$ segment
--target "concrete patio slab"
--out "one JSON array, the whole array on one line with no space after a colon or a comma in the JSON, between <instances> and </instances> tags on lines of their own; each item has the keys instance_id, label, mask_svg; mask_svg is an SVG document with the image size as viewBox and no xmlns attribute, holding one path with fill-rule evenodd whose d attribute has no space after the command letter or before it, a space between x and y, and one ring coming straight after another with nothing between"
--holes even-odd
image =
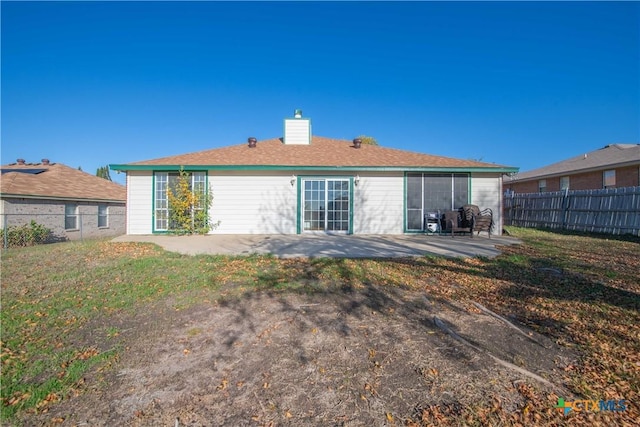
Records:
<instances>
[{"instance_id":1,"label":"concrete patio slab","mask_svg":"<svg viewBox=\"0 0 640 427\"><path fill-rule=\"evenodd\" d=\"M327 257L340 258L391 258L435 255L453 257L469 257L480 256L492 258L500 254L499 246L522 243L517 239L505 236L494 236L490 239L485 236L475 236L471 238L467 235L454 237L442 235L343 235L321 234L303 234L301 235L209 235L183 236L161 235L123 235L112 240L116 242L148 242L157 244L166 250L190 255L205 254L241 255L268 254L281 258L296 258L300 257L311 258Z\"/></svg>"}]
</instances>

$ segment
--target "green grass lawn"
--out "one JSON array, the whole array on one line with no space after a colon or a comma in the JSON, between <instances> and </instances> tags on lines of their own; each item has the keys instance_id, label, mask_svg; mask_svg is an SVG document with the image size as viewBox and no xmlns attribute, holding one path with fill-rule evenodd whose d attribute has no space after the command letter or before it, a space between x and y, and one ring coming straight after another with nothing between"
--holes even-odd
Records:
<instances>
[{"instance_id":1,"label":"green grass lawn","mask_svg":"<svg viewBox=\"0 0 640 427\"><path fill-rule=\"evenodd\" d=\"M87 373L103 369L116 360L122 349L116 344L117 328L107 326L94 330L104 344L99 348L85 345L77 337L82 328L93 321L145 308L161 301L169 301L177 308L266 289L276 292L317 292L336 287L376 285L419 289L458 301L476 301L499 313L512 313L519 321L564 345L578 348L584 356L577 365L568 370L566 378L574 394L593 399L626 399L631 405L625 416L629 420L639 416L640 392L640 240L554 233L513 227L510 232L523 241L522 245L503 247L503 254L496 258L455 259L435 257L398 260L298 259L281 260L267 256L234 257L222 256L187 256L166 252L153 245L102 241L71 242L2 251L2 308L1 312L2 420L11 422L19 411L46 411L47 407L81 389L82 380ZM531 408L550 409L550 403L533 396ZM441 286L434 287L423 282L424 277L436 278Z\"/></svg>"}]
</instances>

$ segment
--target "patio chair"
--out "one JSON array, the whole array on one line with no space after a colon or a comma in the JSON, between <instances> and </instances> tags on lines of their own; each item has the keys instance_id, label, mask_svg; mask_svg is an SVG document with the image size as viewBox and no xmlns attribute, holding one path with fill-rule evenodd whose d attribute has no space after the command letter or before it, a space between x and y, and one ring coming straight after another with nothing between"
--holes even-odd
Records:
<instances>
[{"instance_id":1,"label":"patio chair","mask_svg":"<svg viewBox=\"0 0 640 427\"><path fill-rule=\"evenodd\" d=\"M468 204L457 210L444 212L442 220L442 231L446 233L450 231L452 238L456 232L468 232L473 239L473 232L487 231L490 239L493 226L492 211L488 208L481 211L477 205L472 205Z\"/></svg>"},{"instance_id":2,"label":"patio chair","mask_svg":"<svg viewBox=\"0 0 640 427\"><path fill-rule=\"evenodd\" d=\"M464 205L469 207L472 212L473 218L473 231L477 231L477 235L479 235L481 231L485 231L488 233L488 237L491 238L491 232L494 226L492 209L486 208L481 211L477 206L473 205Z\"/></svg>"},{"instance_id":3,"label":"patio chair","mask_svg":"<svg viewBox=\"0 0 640 427\"><path fill-rule=\"evenodd\" d=\"M467 220L465 215L462 209L449 211L444 211L442 218L442 232L446 234L446 233L450 233L453 238L455 233L464 232L468 232L473 238L473 232L472 221Z\"/></svg>"}]
</instances>

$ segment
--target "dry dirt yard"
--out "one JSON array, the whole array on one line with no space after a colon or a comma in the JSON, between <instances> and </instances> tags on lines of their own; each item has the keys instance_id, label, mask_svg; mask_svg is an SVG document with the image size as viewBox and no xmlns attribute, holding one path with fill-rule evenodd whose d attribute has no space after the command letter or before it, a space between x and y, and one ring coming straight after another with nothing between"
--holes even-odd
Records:
<instances>
[{"instance_id":1,"label":"dry dirt yard","mask_svg":"<svg viewBox=\"0 0 640 427\"><path fill-rule=\"evenodd\" d=\"M571 397L559 380L562 370L577 357L545 337L519 326L524 335L496 316L413 290L370 286L357 289L349 287L315 294L257 292L216 302L202 302L188 309L176 310L169 300L142 312L121 317L109 324L120 332L108 342L96 342L94 330L105 327L98 320L87 326L75 339L105 351L117 344L122 349L120 359L85 380L83 391L50 407L49 411L21 420L27 425L48 424L102 426L368 426L425 424L429 407L456 413L479 404L492 404L507 412L522 406L529 388Z\"/></svg>"}]
</instances>

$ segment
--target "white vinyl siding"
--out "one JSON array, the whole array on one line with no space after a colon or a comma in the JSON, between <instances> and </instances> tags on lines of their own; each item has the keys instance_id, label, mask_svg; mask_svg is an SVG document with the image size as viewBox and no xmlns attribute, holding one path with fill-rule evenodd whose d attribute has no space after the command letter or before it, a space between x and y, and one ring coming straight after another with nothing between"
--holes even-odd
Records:
<instances>
[{"instance_id":1,"label":"white vinyl siding","mask_svg":"<svg viewBox=\"0 0 640 427\"><path fill-rule=\"evenodd\" d=\"M299 171L248 172L211 170L208 176L209 188L213 196L209 220L220 225L210 232L216 234L293 234L297 232L299 210L298 186L303 178L317 175ZM404 190L405 180L403 172L358 172L360 180L357 186L353 185L353 234L404 234ZM128 201L127 206L127 234L151 234L153 217L153 180L151 171L129 171L127 178ZM470 201L482 208L492 208L495 223L494 233L499 234L501 229L501 174L472 174ZM356 173L341 172L337 173L318 173L318 177L355 177ZM292 184L292 174L295 178Z\"/></svg>"},{"instance_id":2,"label":"white vinyl siding","mask_svg":"<svg viewBox=\"0 0 640 427\"><path fill-rule=\"evenodd\" d=\"M359 184L354 189L353 222L354 234L403 234L403 211L404 177L402 173L387 173L371 176L361 172Z\"/></svg>"},{"instance_id":3,"label":"white vinyl siding","mask_svg":"<svg viewBox=\"0 0 640 427\"><path fill-rule=\"evenodd\" d=\"M471 204L477 205L482 210L489 207L492 210L494 223L494 228L491 234L500 235L502 230L502 201L501 194L503 193L502 188L502 176L499 174L472 174L471 189Z\"/></svg>"},{"instance_id":4,"label":"white vinyl siding","mask_svg":"<svg viewBox=\"0 0 640 427\"><path fill-rule=\"evenodd\" d=\"M218 226L212 233L219 234L296 234L297 181L291 186L291 173L250 175L232 172L224 175L217 175L218 171L209 171L209 185L213 198L210 210L210 220L214 223L220 222Z\"/></svg>"},{"instance_id":5,"label":"white vinyl siding","mask_svg":"<svg viewBox=\"0 0 640 427\"><path fill-rule=\"evenodd\" d=\"M126 206L127 212L127 234L152 234L153 209L153 204L152 200L153 192L153 177L151 171L127 171L127 202Z\"/></svg>"},{"instance_id":6,"label":"white vinyl siding","mask_svg":"<svg viewBox=\"0 0 640 427\"><path fill-rule=\"evenodd\" d=\"M285 124L284 143L288 145L299 145L301 144L306 145L310 144L311 134L311 125L309 119L286 119Z\"/></svg>"}]
</instances>

